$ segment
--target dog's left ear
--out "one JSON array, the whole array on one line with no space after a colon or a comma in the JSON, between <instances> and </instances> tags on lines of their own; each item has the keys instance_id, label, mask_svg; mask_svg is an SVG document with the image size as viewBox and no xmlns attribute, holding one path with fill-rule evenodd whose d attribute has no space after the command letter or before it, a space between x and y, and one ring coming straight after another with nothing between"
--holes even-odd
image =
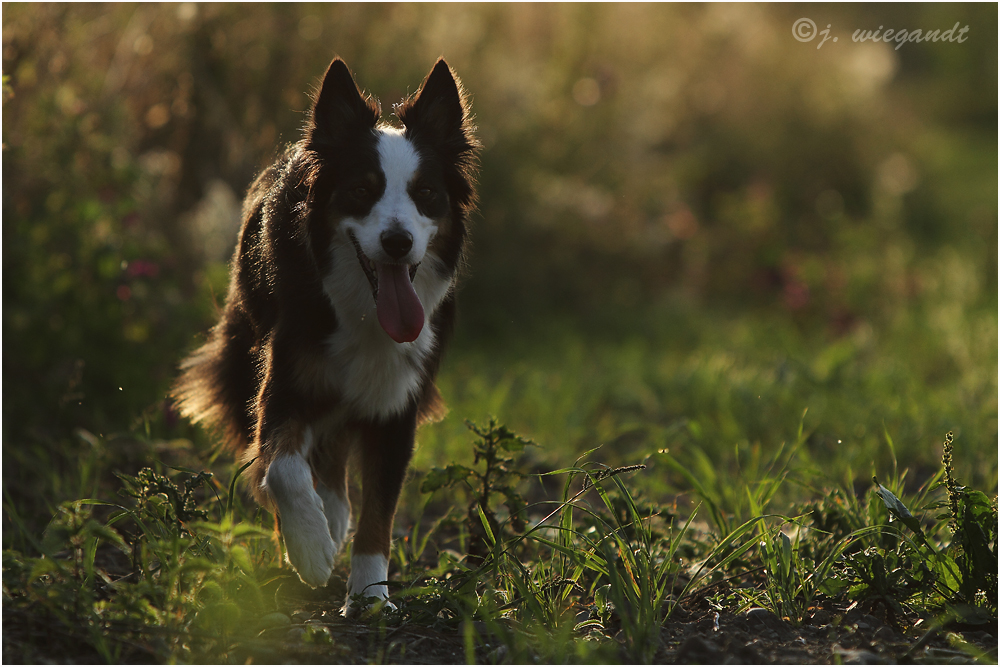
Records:
<instances>
[{"instance_id":1,"label":"dog's left ear","mask_svg":"<svg viewBox=\"0 0 1000 667\"><path fill-rule=\"evenodd\" d=\"M396 107L397 116L409 132L425 136L433 143L439 145L450 143L458 139L465 142L472 142L472 128L470 124L469 109L465 93L460 82L442 57L437 62L422 84L417 94Z\"/></svg>"}]
</instances>

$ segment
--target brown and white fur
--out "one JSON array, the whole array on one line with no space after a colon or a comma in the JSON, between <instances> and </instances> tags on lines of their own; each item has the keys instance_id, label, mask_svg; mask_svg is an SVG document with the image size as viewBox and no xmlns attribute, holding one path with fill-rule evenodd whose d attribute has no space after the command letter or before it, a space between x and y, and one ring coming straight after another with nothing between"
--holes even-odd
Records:
<instances>
[{"instance_id":1,"label":"brown and white fur","mask_svg":"<svg viewBox=\"0 0 1000 667\"><path fill-rule=\"evenodd\" d=\"M256 179L245 201L243 225L231 267L231 280L224 311L205 343L184 361L173 392L182 414L214 430L251 465L245 473L256 499L277 514L289 561L304 582L315 587L327 584L336 554L347 539L351 515L347 484L348 461L361 465L361 508L353 543L346 612L353 594L385 598L392 523L419 424L440 416L444 408L434 383L443 348L453 326L455 279L463 257L468 217L475 203L474 181L478 148L463 87L442 58L437 62L417 93L394 107L400 128L380 122L380 103L360 92L346 64L338 58L329 65L303 137Z\"/></svg>"}]
</instances>

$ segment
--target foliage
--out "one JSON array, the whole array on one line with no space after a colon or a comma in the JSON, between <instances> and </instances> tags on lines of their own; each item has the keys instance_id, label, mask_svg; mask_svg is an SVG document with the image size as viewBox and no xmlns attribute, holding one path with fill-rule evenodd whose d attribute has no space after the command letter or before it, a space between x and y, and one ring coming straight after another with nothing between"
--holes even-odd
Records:
<instances>
[{"instance_id":1,"label":"foliage","mask_svg":"<svg viewBox=\"0 0 1000 667\"><path fill-rule=\"evenodd\" d=\"M975 624L997 617L996 499L990 502L984 493L957 486L951 475L953 433L948 432L945 441L942 471L947 491L948 503L935 503L925 506L931 510L943 504L950 509L925 531L922 523L892 491L873 478L875 494L883 503L891 518L904 526L909 534L887 527L882 540L864 550L846 555L831 583L831 590L846 590L849 598L873 607L880 606L895 619L915 606L946 608L951 616ZM952 538L949 544L936 546L927 536L939 531L944 524L952 528Z\"/></svg>"},{"instance_id":2,"label":"foliage","mask_svg":"<svg viewBox=\"0 0 1000 667\"><path fill-rule=\"evenodd\" d=\"M982 32L960 47L895 50L884 44L818 50L786 36L793 17L778 7L487 6L438 6L186 5L12 5L4 14L4 379L20 389L3 402L5 451L24 473L4 480L21 495L54 497L52 505L24 509L32 526L75 493L32 494L46 468L74 468L78 427L103 437L139 429L161 438L194 437L162 399L183 353L211 323L226 283L225 262L235 242L240 195L281 144L297 138L310 87L336 50L351 63L365 87L381 95L387 111L444 52L472 90L484 151L480 205L456 346L443 370L452 401L475 389L454 414L504 413L523 431L582 452L597 442L669 436L678 452L689 438L728 470L734 465L731 444L777 443L807 404L818 421L809 448L819 454L839 439L854 460L875 449L883 422L906 444L908 460L930 467L938 454L921 445L959 421L970 443L988 442L996 432L996 198L995 107L993 58L995 6L949 9ZM874 8L822 7L833 25L944 22L935 7ZM433 439L448 460L464 450L464 424L455 418ZM962 458L973 485L996 477L994 452Z\"/></svg>"},{"instance_id":3,"label":"foliage","mask_svg":"<svg viewBox=\"0 0 1000 667\"><path fill-rule=\"evenodd\" d=\"M406 627L426 627L463 638L467 662L501 658L516 662L611 661L652 662L664 659L663 628L688 599L714 589L720 610L736 612L761 603L779 616L800 624L815 607L853 603L884 614L899 627L931 614L938 629L955 620L972 626L996 620L995 548L996 504L982 506L980 493L954 485L959 517L917 518L903 497L877 482L864 503L844 502L845 491L832 492L795 518L763 513L774 489L803 472L787 457L780 468L766 467L743 486L751 515L739 523L699 524L699 506L678 526L675 509L645 502L630 489L646 465L610 468L590 461L542 474L538 479L565 478L561 499L524 503L522 485L531 477L514 467L512 454L529 442L493 418L484 429L468 423L477 438L472 447L483 470L457 468L430 470L419 486L428 498L445 495L454 502L465 485L487 549L476 555L467 535L448 529L449 510L424 530L415 524L392 555L398 583L392 587L394 607L378 606L358 622L396 632ZM123 504L88 499L63 504L33 548L37 555L8 549L4 553L4 607L61 628L105 661L144 659L181 661L275 659L275 641L292 626L294 597L279 595L277 585L297 585L267 533L234 493L240 470L224 488L211 473L182 470L171 476L146 468L134 476L119 474ZM295 636L300 650L337 651L337 626L307 622ZM923 511L949 505L947 483L916 494ZM446 544L467 542L471 555L461 557ZM501 516L497 504L513 499L517 510ZM948 545L940 537L953 518L957 527ZM974 529L988 541L979 544L964 537ZM527 523L514 531L510 527L519 517ZM4 509L18 523L13 503Z\"/></svg>"},{"instance_id":4,"label":"foliage","mask_svg":"<svg viewBox=\"0 0 1000 667\"><path fill-rule=\"evenodd\" d=\"M35 545L38 557L11 550L4 550L4 606L10 604L82 638L106 662L143 659L192 661L224 659L235 642L254 636L267 621L268 602L263 587L276 576L268 532L249 522L237 523L219 502L196 508L194 491L208 489L217 494L211 473L185 473L180 489L175 481L148 468L133 477L122 474L124 505L97 500L81 500L63 504ZM94 509L111 509L104 520L94 518Z\"/></svg>"},{"instance_id":5,"label":"foliage","mask_svg":"<svg viewBox=\"0 0 1000 667\"><path fill-rule=\"evenodd\" d=\"M419 608L439 592L431 586L444 584L454 602L466 600L475 592L479 605L457 604L450 609L454 619L477 619L520 659L553 655L552 645L566 646L567 602L589 611L578 615L574 632L599 637L618 631L625 640L623 658L636 662L650 662L657 654L659 629L684 595L712 581L712 575L722 572L732 578L762 570L764 577L757 587L737 588L737 599L764 604L778 615L800 624L815 606L845 600L882 610L897 625L917 611L977 624L996 617L996 607L977 609L964 605L954 559L933 546L948 518L943 516L925 532L900 499L878 482L864 503L843 501L848 494L836 489L798 518L760 514L769 496L787 479L790 456L780 469L767 468L743 488L753 515L740 525L715 519L721 534L706 546L688 534L697 509L679 531L659 533L651 528L658 508L643 513L619 476L643 466L594 472L575 467L547 474L586 475L581 491L569 497L570 481L558 506L523 534L497 539L482 512L481 521L492 548L489 560L478 568L452 572L452 579L442 579L440 571L426 578L421 572L402 594L404 618L412 620L410 603ZM904 540L886 521L889 515L916 530L920 543ZM940 501L927 502L943 471L924 484L916 496L926 509L940 506ZM700 555L698 567L683 574L680 553L693 548ZM596 507L578 505L577 500L593 486L602 502ZM610 490L626 509L624 521ZM684 470L704 498L705 488ZM444 480L443 471L434 471L428 480ZM568 656L575 651L568 646L553 654ZM443 559L438 566L446 571L454 562ZM602 480L614 479L612 490L605 489ZM526 642L524 628L536 628ZM907 474L893 475L898 485ZM574 519L574 511L583 510L583 518ZM877 511L879 500L889 513ZM550 631L539 635L539 625ZM718 507L709 514L719 517Z\"/></svg>"},{"instance_id":6,"label":"foliage","mask_svg":"<svg viewBox=\"0 0 1000 667\"><path fill-rule=\"evenodd\" d=\"M470 90L485 150L468 272L459 285L460 321L438 381L451 416L421 432L414 467L433 494L407 487L393 554L399 609L370 618L371 629L397 641L408 623L461 635L465 658L495 662L665 660L662 630L702 599L723 614L761 606L804 625L821 609L891 615L904 630L919 614L929 634L996 618L997 342L996 5L814 6L807 14L842 38L819 49L788 34L801 8L758 5L181 5L5 5L3 15L3 377L5 642L14 621L48 642L34 662L80 645L96 660L279 660L272 639L302 631L303 661L353 655L327 628L293 621L295 583L262 530L269 521L243 505L203 434L178 421L165 393L182 355L212 323L224 292L243 191L285 142L297 140L311 89L334 53L343 56L388 113L443 53ZM949 26L958 20L973 27L963 44L855 44L848 39L853 26ZM489 424L470 450L463 416L502 413L510 428ZM602 465L564 463L600 445ZM563 495L549 506L547 483L564 478ZM515 430L547 446L520 451ZM938 435L953 428L939 473ZM373 660L399 657L372 639Z\"/></svg>"},{"instance_id":7,"label":"foliage","mask_svg":"<svg viewBox=\"0 0 1000 667\"><path fill-rule=\"evenodd\" d=\"M995 616L997 612L997 582L998 570L997 553L998 516L996 495L991 502L983 492L958 485L954 478L953 463L953 435L950 431L946 436L943 449L943 462L951 515L950 525L953 535L951 550L961 574L959 592L966 603L975 604L985 601L985 605Z\"/></svg>"},{"instance_id":8,"label":"foliage","mask_svg":"<svg viewBox=\"0 0 1000 667\"><path fill-rule=\"evenodd\" d=\"M962 604L973 607L982 606L986 617L997 615L997 513L996 498L991 502L984 493L958 485L953 476L953 433L946 434L943 450L943 468L948 498L948 523L953 535L948 549L939 552L928 542L920 523L894 494L873 478L877 491L893 518L899 520L918 540L916 548L905 554L911 560L905 566L887 570L898 577L914 577L924 591L935 587L951 605ZM870 576L863 577L866 588L874 586L879 596L898 610L898 606L887 594L889 585L880 555L876 553L870 567ZM899 561L898 554L893 554L893 561Z\"/></svg>"},{"instance_id":9,"label":"foliage","mask_svg":"<svg viewBox=\"0 0 1000 667\"><path fill-rule=\"evenodd\" d=\"M502 537L500 524L491 503L493 495L501 496L509 513L509 524L515 533L523 532L525 527L523 511L526 503L514 486L524 474L513 467L514 459L510 454L523 452L524 447L535 443L512 432L494 418L490 418L488 425L483 429L470 421L466 422L468 428L481 438L473 444L474 466L483 461L484 469L480 471L457 464L452 464L443 469L435 468L428 472L420 488L422 493L432 493L443 488L452 488L463 483L471 496L466 526L471 536L468 551L470 556L481 559L488 551L487 539L494 542Z\"/></svg>"}]
</instances>

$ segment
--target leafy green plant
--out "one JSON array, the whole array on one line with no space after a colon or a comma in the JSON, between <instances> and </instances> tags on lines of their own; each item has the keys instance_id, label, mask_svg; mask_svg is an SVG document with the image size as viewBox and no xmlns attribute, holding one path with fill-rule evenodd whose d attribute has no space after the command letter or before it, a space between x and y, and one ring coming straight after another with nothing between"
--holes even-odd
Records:
<instances>
[{"instance_id":1,"label":"leafy green plant","mask_svg":"<svg viewBox=\"0 0 1000 667\"><path fill-rule=\"evenodd\" d=\"M968 604L985 607L996 617L998 600L997 595L998 586L997 577L998 568L997 549L998 519L997 496L991 501L983 492L959 485L954 477L953 462L953 435L950 431L945 438L943 449L943 463L951 515L949 523L953 533L950 551L957 564L961 577L959 592L963 601Z\"/></svg>"},{"instance_id":2,"label":"leafy green plant","mask_svg":"<svg viewBox=\"0 0 1000 667\"><path fill-rule=\"evenodd\" d=\"M208 510L198 508L194 497L195 491L212 480L212 472L191 473L183 480L183 489L179 488L173 481L149 468L143 468L135 477L119 473L117 475L124 485L118 494L135 500L134 508L123 510L131 519L141 521L140 515L151 512L158 520L152 525L161 526L172 535L188 534L185 524L193 520L208 518Z\"/></svg>"},{"instance_id":3,"label":"leafy green plant","mask_svg":"<svg viewBox=\"0 0 1000 667\"><path fill-rule=\"evenodd\" d=\"M86 642L104 659L115 662L136 654L134 646L152 643L155 656L179 660L218 659L229 654L238 641L251 637L261 628L261 620L273 606L262 594L262 587L277 576L269 532L250 522L236 522L218 495L211 473L189 471L174 480L147 467L134 476L121 474L123 504L97 500L82 500L62 504L36 545L37 557L9 550L4 555L5 591L9 575L18 578L20 592L10 600L17 606L54 619L66 627L86 629ZM198 501L199 490L211 488L211 501ZM96 509L104 510L105 520L94 517Z\"/></svg>"},{"instance_id":4,"label":"leafy green plant","mask_svg":"<svg viewBox=\"0 0 1000 667\"><path fill-rule=\"evenodd\" d=\"M473 443L474 465L484 464L481 470L453 463L445 468L433 468L426 476L420 487L422 493L432 493L443 488L450 488L460 485L467 490L470 497L466 522L470 537L468 552L473 558L482 559L489 551L488 540L502 539L501 526L492 503L494 496L502 497L509 514L509 526L516 534L524 530L524 500L515 486L525 475L513 467L514 459L513 454L522 452L524 447L535 443L516 434L492 417L484 429L470 421L466 422L467 427L480 438ZM480 518L485 517L485 526Z\"/></svg>"},{"instance_id":5,"label":"leafy green plant","mask_svg":"<svg viewBox=\"0 0 1000 667\"><path fill-rule=\"evenodd\" d=\"M411 596L402 611L424 613L426 585L432 582L446 589L432 588L452 618L478 622L510 648L509 659L563 659L571 653L586 658L606 650L610 646L599 641L582 654L573 649L572 638L579 632L620 629L628 639L628 656L649 661L658 648L659 627L671 608L667 601L678 571L673 555L681 539L665 540L651 529L652 514L643 514L620 477L645 466L589 470L576 466L551 472L544 475L567 475L563 498L552 511L526 528L523 515L546 504L527 507L511 481L525 476L514 469L511 454L532 443L492 419L486 429L467 424L480 438L474 443L475 463L484 463L482 472L457 465L431 470L420 487L426 493L462 486L472 495L466 526L477 525L484 549L465 560L476 569L451 568L450 578L443 581L437 573L414 583L402 596ZM580 622L574 609L582 595L592 600L592 620ZM503 501L509 513L502 519L488 500ZM590 491L597 495L598 507L582 504L581 498ZM571 495L572 481L583 476L583 487ZM582 526L577 524L575 514L583 514Z\"/></svg>"},{"instance_id":6,"label":"leafy green plant","mask_svg":"<svg viewBox=\"0 0 1000 667\"><path fill-rule=\"evenodd\" d=\"M878 543L846 556L841 573L834 580L846 584L849 598L873 608L880 607L894 619L915 607L941 613L947 609L950 618L976 623L996 617L997 582L996 533L997 520L996 501L990 502L984 493L959 486L952 475L953 436L950 432L945 436L942 471L932 478L934 488L945 487L948 501L926 503L928 492L922 491L916 499L926 510L945 506L950 511L927 524L914 514L900 497L873 477L873 493L896 526L882 525L882 537ZM952 538L949 544L941 544L937 535L943 525L951 527Z\"/></svg>"},{"instance_id":7,"label":"leafy green plant","mask_svg":"<svg viewBox=\"0 0 1000 667\"><path fill-rule=\"evenodd\" d=\"M680 523L677 509L645 500L637 482L645 465L610 467L579 459L571 466L542 474L542 478L565 477L559 500L507 505L524 476L513 456L528 441L493 419L488 428L476 429L477 469L431 470L426 503L441 491L460 503L476 500L454 524L450 510L396 542L394 561L407 586L394 588L393 602L351 622L292 621L279 592L295 588L295 577L280 568L275 547L257 513L246 510L235 491L236 475L224 486L213 474L186 469L167 474L151 469L120 476L122 502L84 500L61 505L41 538L29 540L37 556L13 550L4 551L4 607L64 631L68 640L90 647L99 660L245 661L281 659L272 638L292 639L301 655L345 658L356 654L340 643L351 627L365 633L368 660L408 659L393 636L424 626L456 642L466 662L656 662L672 655L663 640L665 622L688 600L700 597L718 611L739 611L758 604L797 624L818 607L840 608L849 603L901 627L918 615L933 615L927 633L938 633L957 621L971 626L994 621L989 574L981 570L982 557L959 564L968 547L959 531L971 525L984 532L988 553L995 554L995 505L983 507L979 494L949 483L951 473L943 470L911 495L901 492L905 471L873 486L859 499L838 488L789 516L765 511L783 479L765 464L742 487L748 518L720 536L709 524L696 527L700 504ZM484 544L482 557L463 555L444 547L450 540L467 544L469 512L475 511ZM956 635L942 651L990 657ZM935 509L955 506L959 515L932 516ZM941 529L951 521L956 526L950 545ZM17 510L7 499L7 515L17 523ZM520 530L510 526L518 516L526 521Z\"/></svg>"}]
</instances>

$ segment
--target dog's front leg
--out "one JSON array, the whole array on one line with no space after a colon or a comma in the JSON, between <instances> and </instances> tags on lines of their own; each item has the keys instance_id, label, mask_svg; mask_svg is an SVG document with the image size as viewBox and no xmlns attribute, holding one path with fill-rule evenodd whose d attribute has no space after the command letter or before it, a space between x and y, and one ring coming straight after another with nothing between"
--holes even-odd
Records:
<instances>
[{"instance_id":1,"label":"dog's front leg","mask_svg":"<svg viewBox=\"0 0 1000 667\"><path fill-rule=\"evenodd\" d=\"M351 597L360 594L366 597L388 598L388 588L383 582L387 580L393 518L413 448L416 425L416 412L415 407L403 415L385 422L370 425L363 432L361 446L362 484L362 508L352 548L351 571L348 582L348 597L344 611L348 616L358 610L352 608Z\"/></svg>"},{"instance_id":2,"label":"dog's front leg","mask_svg":"<svg viewBox=\"0 0 1000 667\"><path fill-rule=\"evenodd\" d=\"M282 441L274 443L276 454L268 466L263 483L266 491L276 506L280 521L280 530L285 542L288 560L305 583L313 587L324 586L330 578L337 546L331 536L323 501L314 489L312 472L308 460L313 444L313 432L307 427L301 430L301 444L295 448L295 442ZM293 438L297 429L284 429L278 437Z\"/></svg>"}]
</instances>

